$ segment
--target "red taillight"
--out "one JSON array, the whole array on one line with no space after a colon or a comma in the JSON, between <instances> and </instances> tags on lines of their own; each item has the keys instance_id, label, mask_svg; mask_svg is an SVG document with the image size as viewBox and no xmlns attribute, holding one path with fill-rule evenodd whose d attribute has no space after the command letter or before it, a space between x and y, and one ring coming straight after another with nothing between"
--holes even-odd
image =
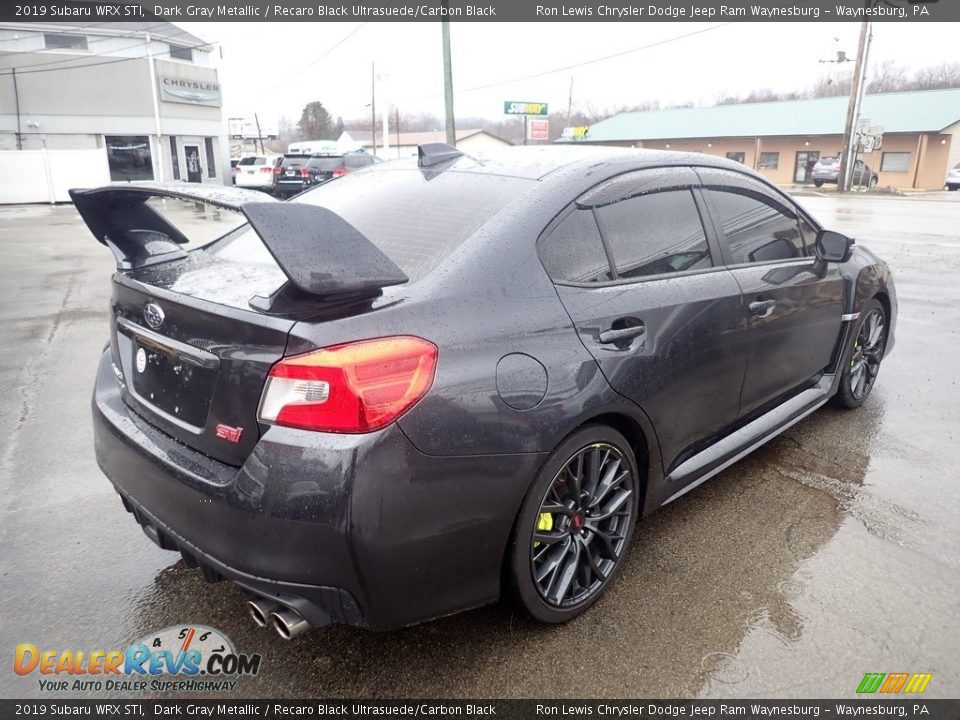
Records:
<instances>
[{"instance_id":1,"label":"red taillight","mask_svg":"<svg viewBox=\"0 0 960 720\"><path fill-rule=\"evenodd\" d=\"M276 165L273 169L273 174L278 175L282 174L283 170L281 165Z\"/></svg>"},{"instance_id":2,"label":"red taillight","mask_svg":"<svg viewBox=\"0 0 960 720\"><path fill-rule=\"evenodd\" d=\"M344 175L348 172L345 168L337 168L333 170L332 175L333 178L340 177Z\"/></svg>"},{"instance_id":3,"label":"red taillight","mask_svg":"<svg viewBox=\"0 0 960 720\"><path fill-rule=\"evenodd\" d=\"M308 168L304 167L303 166L300 170L300 174L302 178L309 178L310 176L310 172Z\"/></svg>"},{"instance_id":4,"label":"red taillight","mask_svg":"<svg viewBox=\"0 0 960 720\"><path fill-rule=\"evenodd\" d=\"M259 419L265 423L311 430L342 433L361 433L380 429L397 419L423 397L432 385L438 354L436 346L428 341L413 336L396 336L339 345L283 359L271 368L260 404Z\"/></svg>"}]
</instances>

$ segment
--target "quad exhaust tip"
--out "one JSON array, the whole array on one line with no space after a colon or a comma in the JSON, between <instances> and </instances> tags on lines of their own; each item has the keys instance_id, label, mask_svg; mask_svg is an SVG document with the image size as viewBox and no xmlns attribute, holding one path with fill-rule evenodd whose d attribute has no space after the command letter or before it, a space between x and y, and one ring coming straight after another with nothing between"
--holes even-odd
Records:
<instances>
[{"instance_id":1,"label":"quad exhaust tip","mask_svg":"<svg viewBox=\"0 0 960 720\"><path fill-rule=\"evenodd\" d=\"M281 637L286 640L291 640L310 629L311 624L298 613L288 608L274 610L270 615L270 619L276 632Z\"/></svg>"},{"instance_id":2,"label":"quad exhaust tip","mask_svg":"<svg viewBox=\"0 0 960 720\"><path fill-rule=\"evenodd\" d=\"M251 617L258 627L264 628L269 624L271 615L275 611L279 609L279 605L272 601L260 598L248 600L248 609Z\"/></svg>"}]
</instances>

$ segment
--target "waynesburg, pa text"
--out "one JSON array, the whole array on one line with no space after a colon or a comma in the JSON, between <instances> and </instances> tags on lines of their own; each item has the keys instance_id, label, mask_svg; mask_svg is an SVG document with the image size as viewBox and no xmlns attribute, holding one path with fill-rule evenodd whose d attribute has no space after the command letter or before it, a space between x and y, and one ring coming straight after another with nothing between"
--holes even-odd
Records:
<instances>
[{"instance_id":1,"label":"waynesburg, pa text","mask_svg":"<svg viewBox=\"0 0 960 720\"><path fill-rule=\"evenodd\" d=\"M818 19L822 16L834 16L840 19L859 18L901 18L929 15L929 10L921 5L913 5L910 9L901 6L849 7L838 5L833 8L810 7L795 5L771 6L754 5L748 6L681 6L635 5L620 7L602 5L536 5L536 15L540 17L593 17L617 19L632 18L658 19L662 18L685 19L735 18L782 19Z\"/></svg>"}]
</instances>

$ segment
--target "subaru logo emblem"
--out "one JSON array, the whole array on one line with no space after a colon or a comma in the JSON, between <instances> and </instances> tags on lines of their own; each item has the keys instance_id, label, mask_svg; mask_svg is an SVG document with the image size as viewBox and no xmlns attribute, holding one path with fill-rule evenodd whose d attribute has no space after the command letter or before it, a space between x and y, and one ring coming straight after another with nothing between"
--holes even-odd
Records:
<instances>
[{"instance_id":1,"label":"subaru logo emblem","mask_svg":"<svg viewBox=\"0 0 960 720\"><path fill-rule=\"evenodd\" d=\"M159 329L163 324L165 317L164 313L160 306L154 303L148 303L143 310L143 315L146 322L152 329Z\"/></svg>"}]
</instances>

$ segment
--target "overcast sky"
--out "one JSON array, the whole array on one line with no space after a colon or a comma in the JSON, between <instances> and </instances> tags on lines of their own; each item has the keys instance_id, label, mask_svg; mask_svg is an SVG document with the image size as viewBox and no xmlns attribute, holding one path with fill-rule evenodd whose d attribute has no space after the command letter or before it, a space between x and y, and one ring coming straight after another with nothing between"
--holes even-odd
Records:
<instances>
[{"instance_id":1,"label":"overcast sky","mask_svg":"<svg viewBox=\"0 0 960 720\"><path fill-rule=\"evenodd\" d=\"M860 23L733 23L728 25L691 23L451 23L456 115L501 118L503 100L546 101L552 110L566 107L571 77L574 105L603 109L655 98L663 104L685 101L712 104L720 94L741 94L753 89L795 90L810 86L821 74L838 71L838 66L817 62L834 57L838 48L854 57ZM274 122L282 116L297 120L305 103L320 99L333 115L349 119L369 116L371 60L381 76L377 104L388 100L403 112L443 113L440 23L180 23L191 33L222 46L221 82L227 116L242 117L258 112L263 122ZM959 60L957 41L960 23L909 23L875 22L870 64L893 60L913 68ZM519 78L654 44L665 44L602 61L525 80Z\"/></svg>"}]
</instances>

